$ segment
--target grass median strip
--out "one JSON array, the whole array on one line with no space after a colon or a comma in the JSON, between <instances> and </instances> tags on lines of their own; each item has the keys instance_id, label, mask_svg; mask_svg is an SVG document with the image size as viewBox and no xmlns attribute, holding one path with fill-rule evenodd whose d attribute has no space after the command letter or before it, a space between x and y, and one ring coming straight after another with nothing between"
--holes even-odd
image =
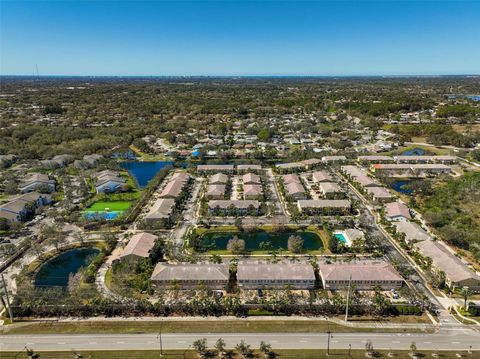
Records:
<instances>
[{"instance_id":1,"label":"grass median strip","mask_svg":"<svg viewBox=\"0 0 480 359\"><path fill-rule=\"evenodd\" d=\"M337 332L407 332L411 333L428 332L422 329L360 328L352 328L321 320L298 321L292 320L273 320L206 320L184 321L180 320L170 321L104 321L52 322L22 322L3 328L3 334L55 334L59 333L70 334L83 334L96 333L109 334L132 333L157 333L162 322L162 332L167 333L276 333L284 332L311 333L325 332L329 330Z\"/></svg>"}]
</instances>

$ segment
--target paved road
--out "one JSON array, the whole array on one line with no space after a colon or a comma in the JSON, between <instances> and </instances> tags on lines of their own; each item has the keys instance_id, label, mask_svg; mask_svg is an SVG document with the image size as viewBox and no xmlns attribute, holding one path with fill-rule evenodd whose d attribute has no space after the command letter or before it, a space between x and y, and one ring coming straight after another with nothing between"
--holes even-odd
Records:
<instances>
[{"instance_id":1,"label":"paved road","mask_svg":"<svg viewBox=\"0 0 480 359\"><path fill-rule=\"evenodd\" d=\"M127 334L105 335L94 334L90 335L7 335L0 337L0 351L14 351L21 350L27 346L37 351L54 350L125 350L152 350L159 348L159 340L157 334ZM468 350L471 345L473 350L480 350L480 336L477 332L466 330L451 331L434 334L365 333L333 333L330 342L330 348L335 349L347 349L350 343L354 349L364 349L366 340L370 339L376 349L408 350L411 343L415 341L419 350ZM258 347L261 340L267 341L276 349L325 349L327 345L327 334L323 333L316 334L298 333L253 333L245 334L220 333L216 334L162 334L163 349L187 349L195 340L203 337L207 339L211 347L218 338L222 338L226 341L227 347L232 348L243 339L253 347Z\"/></svg>"}]
</instances>

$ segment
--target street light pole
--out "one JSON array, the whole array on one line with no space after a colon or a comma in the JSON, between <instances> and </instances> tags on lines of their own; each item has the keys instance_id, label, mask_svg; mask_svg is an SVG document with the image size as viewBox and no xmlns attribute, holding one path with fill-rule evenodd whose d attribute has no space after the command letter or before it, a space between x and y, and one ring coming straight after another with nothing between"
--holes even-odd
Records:
<instances>
[{"instance_id":1,"label":"street light pole","mask_svg":"<svg viewBox=\"0 0 480 359\"><path fill-rule=\"evenodd\" d=\"M163 357L164 355L163 351L162 334L162 327L163 323L160 324L160 329L158 337L159 339L160 353L160 357Z\"/></svg>"},{"instance_id":2,"label":"street light pole","mask_svg":"<svg viewBox=\"0 0 480 359\"><path fill-rule=\"evenodd\" d=\"M328 338L327 341L327 356L331 355L330 354L330 341L332 332L329 329L327 332L328 337L326 338Z\"/></svg>"}]
</instances>

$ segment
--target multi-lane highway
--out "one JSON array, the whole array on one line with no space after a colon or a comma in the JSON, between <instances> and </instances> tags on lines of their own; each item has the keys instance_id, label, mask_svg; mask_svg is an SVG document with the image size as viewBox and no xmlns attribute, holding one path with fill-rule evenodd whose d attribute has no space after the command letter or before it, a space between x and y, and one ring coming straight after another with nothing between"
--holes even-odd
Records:
<instances>
[{"instance_id":1,"label":"multi-lane highway","mask_svg":"<svg viewBox=\"0 0 480 359\"><path fill-rule=\"evenodd\" d=\"M110 335L92 334L82 335L8 335L0 336L0 351L14 351L21 350L26 346L33 348L37 351L60 350L154 350L159 348L159 338L157 334L114 334ZM468 350L471 345L472 350L480 351L480 333L470 330L459 329L430 334L382 333L331 333L330 348L335 349L347 349L351 343L352 349L364 349L366 340L371 340L376 349L408 350L412 342L415 341L419 350ZM195 340L206 337L211 347L218 338L223 338L231 349L243 339L253 347L258 347L262 340L269 342L276 349L326 349L328 335L324 333L309 334L305 333L271 333L265 334L259 333L237 334L228 333L210 334L162 334L163 349L187 349Z\"/></svg>"}]
</instances>

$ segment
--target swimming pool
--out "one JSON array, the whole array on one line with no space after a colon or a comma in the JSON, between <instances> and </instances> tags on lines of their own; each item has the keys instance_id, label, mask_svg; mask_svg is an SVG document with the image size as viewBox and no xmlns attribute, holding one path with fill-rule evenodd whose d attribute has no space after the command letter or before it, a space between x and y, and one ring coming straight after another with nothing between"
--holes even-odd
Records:
<instances>
[{"instance_id":1,"label":"swimming pool","mask_svg":"<svg viewBox=\"0 0 480 359\"><path fill-rule=\"evenodd\" d=\"M352 243L351 242L348 238L345 232L341 231L339 231L333 233L334 237L338 239L339 241L345 245L345 246L350 247Z\"/></svg>"},{"instance_id":2,"label":"swimming pool","mask_svg":"<svg viewBox=\"0 0 480 359\"><path fill-rule=\"evenodd\" d=\"M98 219L112 220L116 218L124 212L125 211L87 211L84 213L84 217L89 220L100 220Z\"/></svg>"}]
</instances>

